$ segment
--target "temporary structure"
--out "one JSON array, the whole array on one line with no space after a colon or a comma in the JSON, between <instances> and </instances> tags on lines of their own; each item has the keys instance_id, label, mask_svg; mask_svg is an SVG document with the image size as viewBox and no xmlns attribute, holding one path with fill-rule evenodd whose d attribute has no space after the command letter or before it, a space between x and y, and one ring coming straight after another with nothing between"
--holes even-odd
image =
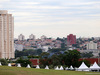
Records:
<instances>
[{"instance_id":1,"label":"temporary structure","mask_svg":"<svg viewBox=\"0 0 100 75\"><path fill-rule=\"evenodd\" d=\"M68 70L68 67L66 67L65 70Z\"/></svg>"},{"instance_id":2,"label":"temporary structure","mask_svg":"<svg viewBox=\"0 0 100 75\"><path fill-rule=\"evenodd\" d=\"M71 64L70 69L71 70L75 69L73 68Z\"/></svg>"},{"instance_id":3,"label":"temporary structure","mask_svg":"<svg viewBox=\"0 0 100 75\"><path fill-rule=\"evenodd\" d=\"M38 66L37 64L36 69L40 69L39 64Z\"/></svg>"},{"instance_id":4,"label":"temporary structure","mask_svg":"<svg viewBox=\"0 0 100 75\"><path fill-rule=\"evenodd\" d=\"M29 64L28 63L27 68L31 68Z\"/></svg>"},{"instance_id":5,"label":"temporary structure","mask_svg":"<svg viewBox=\"0 0 100 75\"><path fill-rule=\"evenodd\" d=\"M46 65L45 69L49 69L48 65L47 67Z\"/></svg>"},{"instance_id":6,"label":"temporary structure","mask_svg":"<svg viewBox=\"0 0 100 75\"><path fill-rule=\"evenodd\" d=\"M64 68L62 66L58 69L60 70L64 70Z\"/></svg>"},{"instance_id":7,"label":"temporary structure","mask_svg":"<svg viewBox=\"0 0 100 75\"><path fill-rule=\"evenodd\" d=\"M81 65L77 70L78 71L89 71L89 69L85 64L83 61Z\"/></svg>"},{"instance_id":8,"label":"temporary structure","mask_svg":"<svg viewBox=\"0 0 100 75\"><path fill-rule=\"evenodd\" d=\"M56 70L60 70L58 66L54 69Z\"/></svg>"},{"instance_id":9,"label":"temporary structure","mask_svg":"<svg viewBox=\"0 0 100 75\"><path fill-rule=\"evenodd\" d=\"M8 66L11 67L11 63L9 63Z\"/></svg>"},{"instance_id":10,"label":"temporary structure","mask_svg":"<svg viewBox=\"0 0 100 75\"><path fill-rule=\"evenodd\" d=\"M100 68L96 62L93 64L94 65L89 68L92 70L99 70Z\"/></svg>"},{"instance_id":11,"label":"temporary structure","mask_svg":"<svg viewBox=\"0 0 100 75\"><path fill-rule=\"evenodd\" d=\"M1 62L0 61L0 66L2 66Z\"/></svg>"},{"instance_id":12,"label":"temporary structure","mask_svg":"<svg viewBox=\"0 0 100 75\"><path fill-rule=\"evenodd\" d=\"M17 67L21 67L22 66L18 63Z\"/></svg>"}]
</instances>

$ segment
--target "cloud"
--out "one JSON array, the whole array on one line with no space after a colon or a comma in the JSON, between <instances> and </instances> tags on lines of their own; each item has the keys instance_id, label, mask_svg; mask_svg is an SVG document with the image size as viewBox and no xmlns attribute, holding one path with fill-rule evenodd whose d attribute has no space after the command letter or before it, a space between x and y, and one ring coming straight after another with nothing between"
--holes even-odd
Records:
<instances>
[{"instance_id":1,"label":"cloud","mask_svg":"<svg viewBox=\"0 0 100 75\"><path fill-rule=\"evenodd\" d=\"M21 9L19 8L28 9L26 8L31 9L65 9L69 7L66 7L56 6L52 6L44 5L46 6L42 5L38 5L40 6L16 6L16 8L17 8Z\"/></svg>"},{"instance_id":2,"label":"cloud","mask_svg":"<svg viewBox=\"0 0 100 75\"><path fill-rule=\"evenodd\" d=\"M20 4L24 4L31 5L36 5L41 3L39 2L20 2Z\"/></svg>"},{"instance_id":3,"label":"cloud","mask_svg":"<svg viewBox=\"0 0 100 75\"><path fill-rule=\"evenodd\" d=\"M5 2L11 1L9 0L0 0L0 3Z\"/></svg>"},{"instance_id":4,"label":"cloud","mask_svg":"<svg viewBox=\"0 0 100 75\"><path fill-rule=\"evenodd\" d=\"M33 32L37 34L38 35L44 34L48 36L65 36L70 33L73 33L78 35L82 35L89 34L93 32L93 33L97 31L99 32L100 24L100 13L99 15L100 9L100 1L95 0L28 0L0 0L0 9L8 10L9 13L13 14L15 21L15 33L16 35L22 33L28 33L24 35L28 35ZM93 35L97 35L96 33ZM60 34L57 34L58 33Z\"/></svg>"}]
</instances>

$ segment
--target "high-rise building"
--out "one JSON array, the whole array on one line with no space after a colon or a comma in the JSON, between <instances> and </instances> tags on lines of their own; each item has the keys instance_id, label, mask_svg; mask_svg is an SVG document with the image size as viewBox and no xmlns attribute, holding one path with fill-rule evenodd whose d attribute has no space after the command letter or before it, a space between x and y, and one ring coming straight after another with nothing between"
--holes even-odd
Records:
<instances>
[{"instance_id":1,"label":"high-rise building","mask_svg":"<svg viewBox=\"0 0 100 75\"><path fill-rule=\"evenodd\" d=\"M18 36L18 40L21 41L25 40L25 36L22 34L21 34Z\"/></svg>"},{"instance_id":2,"label":"high-rise building","mask_svg":"<svg viewBox=\"0 0 100 75\"><path fill-rule=\"evenodd\" d=\"M31 34L29 37L29 39L34 40L35 39L35 35Z\"/></svg>"},{"instance_id":3,"label":"high-rise building","mask_svg":"<svg viewBox=\"0 0 100 75\"><path fill-rule=\"evenodd\" d=\"M0 10L0 58L6 58L11 59L9 58L14 58L14 16L13 18L12 14L8 14L8 11L6 10Z\"/></svg>"},{"instance_id":4,"label":"high-rise building","mask_svg":"<svg viewBox=\"0 0 100 75\"><path fill-rule=\"evenodd\" d=\"M97 49L97 43L95 43L92 41L90 41L87 45L87 50Z\"/></svg>"},{"instance_id":5,"label":"high-rise building","mask_svg":"<svg viewBox=\"0 0 100 75\"><path fill-rule=\"evenodd\" d=\"M76 35L70 34L67 36L67 45L71 45L76 44Z\"/></svg>"},{"instance_id":6,"label":"high-rise building","mask_svg":"<svg viewBox=\"0 0 100 75\"><path fill-rule=\"evenodd\" d=\"M41 38L41 40L45 40L47 37L44 35L42 35Z\"/></svg>"}]
</instances>

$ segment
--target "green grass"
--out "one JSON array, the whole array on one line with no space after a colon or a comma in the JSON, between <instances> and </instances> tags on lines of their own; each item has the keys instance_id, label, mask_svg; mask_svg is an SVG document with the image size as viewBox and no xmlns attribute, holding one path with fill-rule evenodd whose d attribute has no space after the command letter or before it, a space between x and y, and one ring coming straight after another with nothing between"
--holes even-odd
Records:
<instances>
[{"instance_id":1,"label":"green grass","mask_svg":"<svg viewBox=\"0 0 100 75\"><path fill-rule=\"evenodd\" d=\"M100 75L100 73L98 72L83 72L73 71L69 71L55 70L50 70L40 69L28 68L24 68L12 67L4 66L0 66L0 75L92 75L90 74L95 75Z\"/></svg>"}]
</instances>

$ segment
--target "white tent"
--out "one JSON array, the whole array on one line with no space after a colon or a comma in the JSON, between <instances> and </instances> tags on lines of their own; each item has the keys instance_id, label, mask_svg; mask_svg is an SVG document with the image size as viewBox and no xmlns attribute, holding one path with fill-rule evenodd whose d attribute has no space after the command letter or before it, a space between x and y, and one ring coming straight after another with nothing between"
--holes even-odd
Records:
<instances>
[{"instance_id":1,"label":"white tent","mask_svg":"<svg viewBox=\"0 0 100 75\"><path fill-rule=\"evenodd\" d=\"M100 68L96 62L93 64L94 65L89 68L92 70L96 70L100 69Z\"/></svg>"},{"instance_id":2,"label":"white tent","mask_svg":"<svg viewBox=\"0 0 100 75\"><path fill-rule=\"evenodd\" d=\"M28 63L27 68L31 68L29 64Z\"/></svg>"},{"instance_id":3,"label":"white tent","mask_svg":"<svg viewBox=\"0 0 100 75\"><path fill-rule=\"evenodd\" d=\"M56 70L60 70L58 66L54 69Z\"/></svg>"},{"instance_id":4,"label":"white tent","mask_svg":"<svg viewBox=\"0 0 100 75\"><path fill-rule=\"evenodd\" d=\"M70 69L71 70L75 69L73 68L71 64Z\"/></svg>"},{"instance_id":5,"label":"white tent","mask_svg":"<svg viewBox=\"0 0 100 75\"><path fill-rule=\"evenodd\" d=\"M47 67L46 65L45 69L49 69L48 65Z\"/></svg>"},{"instance_id":6,"label":"white tent","mask_svg":"<svg viewBox=\"0 0 100 75\"><path fill-rule=\"evenodd\" d=\"M11 67L11 63L9 63L8 66Z\"/></svg>"},{"instance_id":7,"label":"white tent","mask_svg":"<svg viewBox=\"0 0 100 75\"><path fill-rule=\"evenodd\" d=\"M36 69L40 69L39 64L38 66L37 64Z\"/></svg>"},{"instance_id":8,"label":"white tent","mask_svg":"<svg viewBox=\"0 0 100 75\"><path fill-rule=\"evenodd\" d=\"M1 62L0 61L0 66L2 66Z\"/></svg>"},{"instance_id":9,"label":"white tent","mask_svg":"<svg viewBox=\"0 0 100 75\"><path fill-rule=\"evenodd\" d=\"M77 70L78 71L89 71L89 69L85 64L83 61L81 65Z\"/></svg>"},{"instance_id":10,"label":"white tent","mask_svg":"<svg viewBox=\"0 0 100 75\"><path fill-rule=\"evenodd\" d=\"M17 67L21 67L22 66L18 63Z\"/></svg>"},{"instance_id":11,"label":"white tent","mask_svg":"<svg viewBox=\"0 0 100 75\"><path fill-rule=\"evenodd\" d=\"M65 70L68 70L68 67L66 67Z\"/></svg>"},{"instance_id":12,"label":"white tent","mask_svg":"<svg viewBox=\"0 0 100 75\"><path fill-rule=\"evenodd\" d=\"M64 70L64 68L62 66L58 69L60 70Z\"/></svg>"}]
</instances>

